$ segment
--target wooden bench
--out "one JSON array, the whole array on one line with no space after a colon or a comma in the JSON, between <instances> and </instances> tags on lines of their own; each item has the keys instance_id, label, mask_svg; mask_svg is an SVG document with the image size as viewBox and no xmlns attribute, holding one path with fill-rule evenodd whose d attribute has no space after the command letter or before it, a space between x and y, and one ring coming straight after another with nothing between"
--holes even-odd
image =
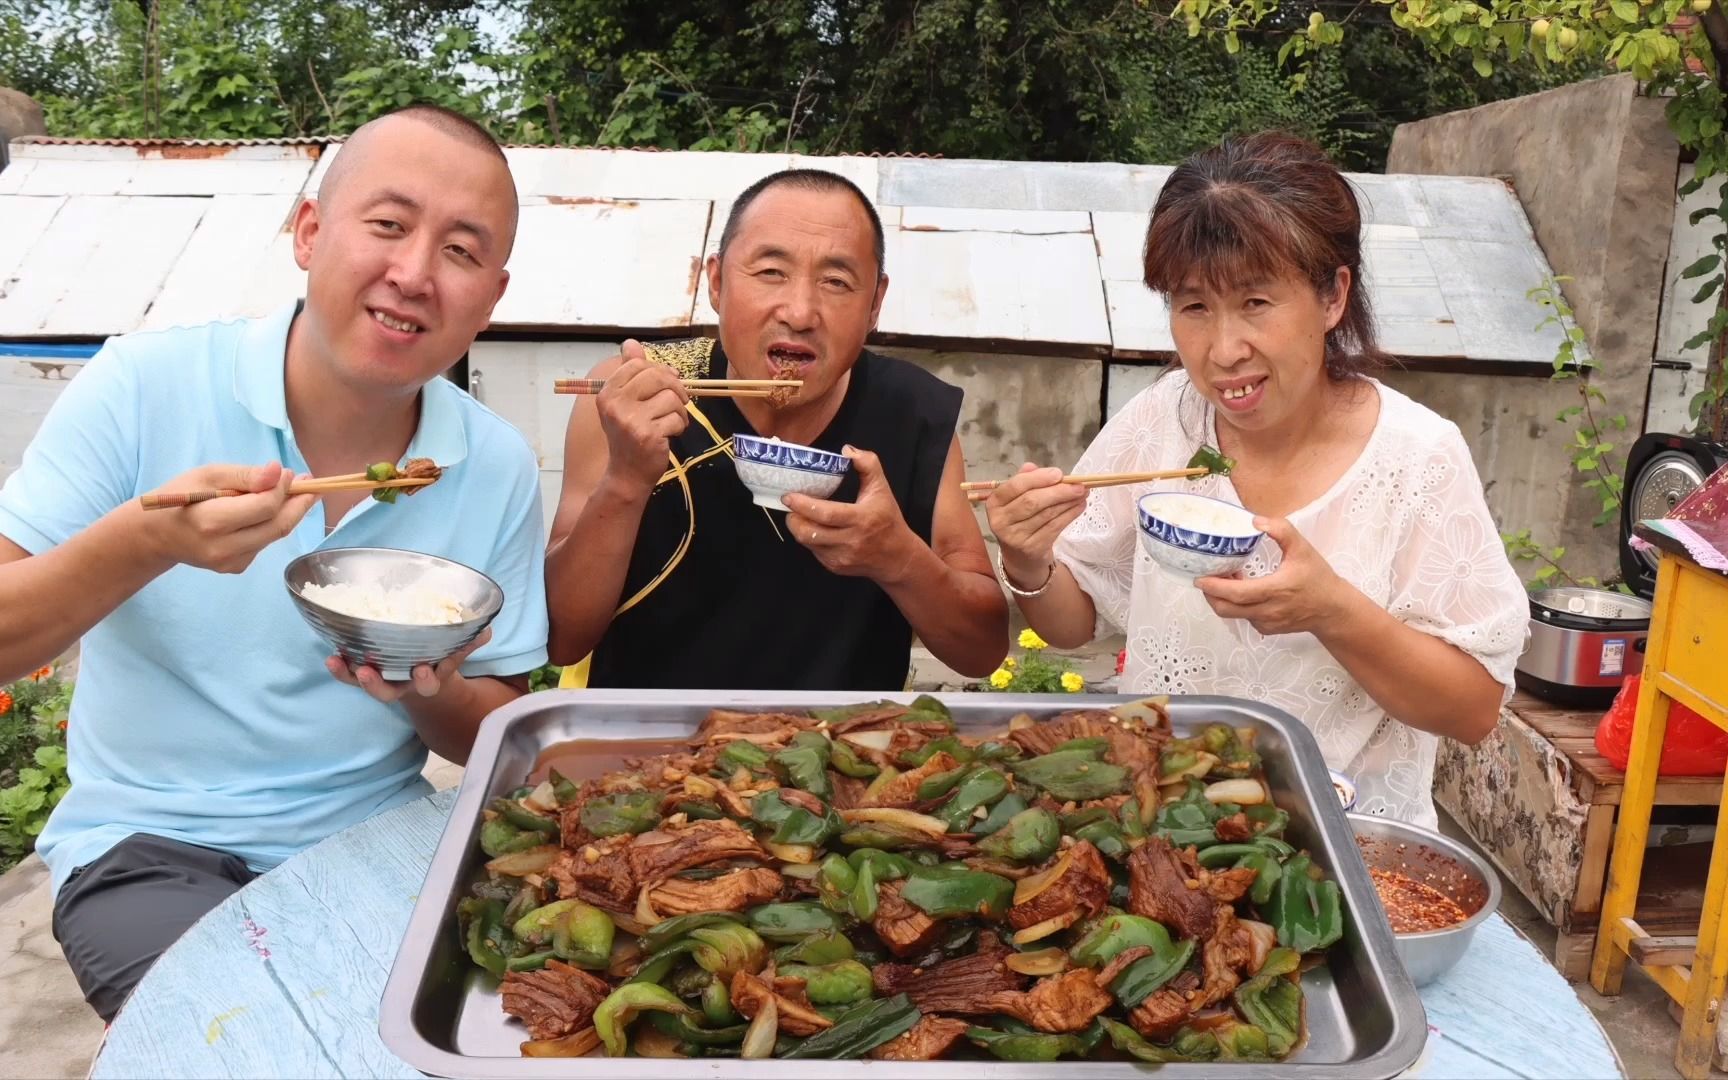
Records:
<instances>
[{"instance_id":1,"label":"wooden bench","mask_svg":"<svg viewBox=\"0 0 1728 1080\"><path fill-rule=\"evenodd\" d=\"M1625 776L1597 752L1593 738L1603 710L1574 710L1551 706L1520 691L1502 713L1497 731L1475 748L1442 741L1436 766L1436 798L1558 931L1554 963L1568 979L1587 977ZM1716 806L1722 798L1722 777L1660 777L1655 806ZM1697 911L1659 905L1639 914L1642 923L1658 928L1697 926Z\"/></svg>"}]
</instances>

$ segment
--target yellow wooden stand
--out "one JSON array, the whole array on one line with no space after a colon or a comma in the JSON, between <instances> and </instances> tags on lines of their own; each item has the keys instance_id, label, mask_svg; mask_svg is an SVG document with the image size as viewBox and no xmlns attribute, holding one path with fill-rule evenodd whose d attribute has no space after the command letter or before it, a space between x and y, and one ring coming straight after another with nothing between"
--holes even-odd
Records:
<instances>
[{"instance_id":1,"label":"yellow wooden stand","mask_svg":"<svg viewBox=\"0 0 1728 1080\"><path fill-rule=\"evenodd\" d=\"M1716 1024L1728 979L1728 942L1723 933L1728 903L1728 793L1721 800L1700 926L1696 938L1652 937L1636 923L1635 910L1670 703L1679 702L1728 730L1728 576L1701 567L1670 539L1641 529L1639 534L1662 548L1650 631L1619 818L1591 969L1591 984L1602 995L1618 995L1627 959L1637 962L1684 1010L1676 1068L1688 1080L1700 1080L1708 1074L1714 1053Z\"/></svg>"}]
</instances>

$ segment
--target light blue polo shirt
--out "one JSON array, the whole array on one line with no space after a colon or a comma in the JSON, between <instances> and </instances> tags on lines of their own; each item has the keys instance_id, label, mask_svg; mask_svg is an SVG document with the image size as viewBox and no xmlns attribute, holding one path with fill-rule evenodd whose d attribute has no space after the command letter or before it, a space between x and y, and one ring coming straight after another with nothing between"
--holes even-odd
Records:
<instances>
[{"instance_id":1,"label":"light blue polo shirt","mask_svg":"<svg viewBox=\"0 0 1728 1080\"><path fill-rule=\"evenodd\" d=\"M435 379L423 390L420 422L406 456L433 458L447 470L438 483L389 505L366 499L327 537L320 503L291 535L269 546L238 576L179 565L141 590L85 635L68 731L71 787L37 842L57 891L70 874L132 833L143 832L236 853L255 869L265 869L333 833L430 791L420 774L428 754L400 705L385 705L334 679L323 666L329 651L292 606L282 575L291 559L319 547L387 546L433 553L477 568L501 584L506 599L490 640L462 668L467 675L519 675L546 663L547 626L543 579L544 546L537 459L519 432L446 379ZM309 471L290 427L284 392L285 343L296 305L267 317L130 335L110 340L63 392L0 495L0 532L32 554L44 553L124 502L202 464L280 462L299 473Z\"/></svg>"}]
</instances>

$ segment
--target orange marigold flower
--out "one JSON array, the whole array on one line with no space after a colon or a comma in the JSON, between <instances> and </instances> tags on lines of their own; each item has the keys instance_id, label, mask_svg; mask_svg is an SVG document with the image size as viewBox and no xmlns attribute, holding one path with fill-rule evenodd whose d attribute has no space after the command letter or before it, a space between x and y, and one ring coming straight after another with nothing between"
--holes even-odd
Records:
<instances>
[{"instance_id":1,"label":"orange marigold flower","mask_svg":"<svg viewBox=\"0 0 1728 1080\"><path fill-rule=\"evenodd\" d=\"M0 691L0 715L4 715L11 710L14 700L11 694L5 691Z\"/></svg>"},{"instance_id":2,"label":"orange marigold flower","mask_svg":"<svg viewBox=\"0 0 1728 1080\"><path fill-rule=\"evenodd\" d=\"M62 720L57 724L59 731L66 731L68 727L68 721Z\"/></svg>"},{"instance_id":3,"label":"orange marigold flower","mask_svg":"<svg viewBox=\"0 0 1728 1080\"><path fill-rule=\"evenodd\" d=\"M50 665L41 668L34 672L31 677L33 681L41 681L53 675L53 667Z\"/></svg>"}]
</instances>

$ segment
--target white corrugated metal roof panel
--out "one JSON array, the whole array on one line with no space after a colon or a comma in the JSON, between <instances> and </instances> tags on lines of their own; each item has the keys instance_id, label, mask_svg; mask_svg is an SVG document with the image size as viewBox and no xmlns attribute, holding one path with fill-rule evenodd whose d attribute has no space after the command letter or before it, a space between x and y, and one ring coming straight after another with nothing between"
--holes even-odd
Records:
<instances>
[{"instance_id":1,"label":"white corrugated metal roof panel","mask_svg":"<svg viewBox=\"0 0 1728 1080\"><path fill-rule=\"evenodd\" d=\"M280 237L287 241L290 215L299 200L297 195L219 195L209 200L209 206L144 319L141 328L156 329L208 321L213 310L228 313L248 313L261 270L270 264L271 249Z\"/></svg>"},{"instance_id":2,"label":"white corrugated metal roof panel","mask_svg":"<svg viewBox=\"0 0 1728 1080\"><path fill-rule=\"evenodd\" d=\"M1171 169L1156 165L1038 163L529 147L506 149L524 202L522 227L496 326L572 333L648 332L713 322L700 263L715 247L733 197L755 179L790 165L830 168L852 179L877 203L888 231L890 287L879 328L888 339L918 339L981 350L1021 348L1161 360L1173 354L1165 305L1142 286L1140 262L1147 213ZM43 333L90 336L173 322L267 311L304 288L283 226L297 195L313 193L341 144L316 141L221 145L96 144L27 140L14 143L15 163L0 174L0 264L0 286L37 307L6 301L0 334ZM1548 365L1560 340L1558 328L1534 329L1544 313L1525 296L1550 273L1516 196L1497 180L1472 178L1352 175L1364 207L1366 269L1386 345L1409 360ZM123 237L49 225L73 207L87 220L96 200L117 198L140 207L124 217ZM46 297L84 297L103 273L124 280L108 303L48 309ZM196 235L174 231L202 216L182 196L209 212ZM153 277L133 271L169 259ZM153 243L142 263L132 248Z\"/></svg>"},{"instance_id":3,"label":"white corrugated metal roof panel","mask_svg":"<svg viewBox=\"0 0 1728 1080\"><path fill-rule=\"evenodd\" d=\"M211 200L198 198L82 196L69 198L35 242L22 265L15 272L16 283L0 301L0 337L106 336L138 329Z\"/></svg>"},{"instance_id":4,"label":"white corrugated metal roof panel","mask_svg":"<svg viewBox=\"0 0 1728 1080\"><path fill-rule=\"evenodd\" d=\"M494 315L495 328L595 328L640 329L689 325L711 206L706 200L660 200L601 202L587 200L523 206L510 284Z\"/></svg>"}]
</instances>

